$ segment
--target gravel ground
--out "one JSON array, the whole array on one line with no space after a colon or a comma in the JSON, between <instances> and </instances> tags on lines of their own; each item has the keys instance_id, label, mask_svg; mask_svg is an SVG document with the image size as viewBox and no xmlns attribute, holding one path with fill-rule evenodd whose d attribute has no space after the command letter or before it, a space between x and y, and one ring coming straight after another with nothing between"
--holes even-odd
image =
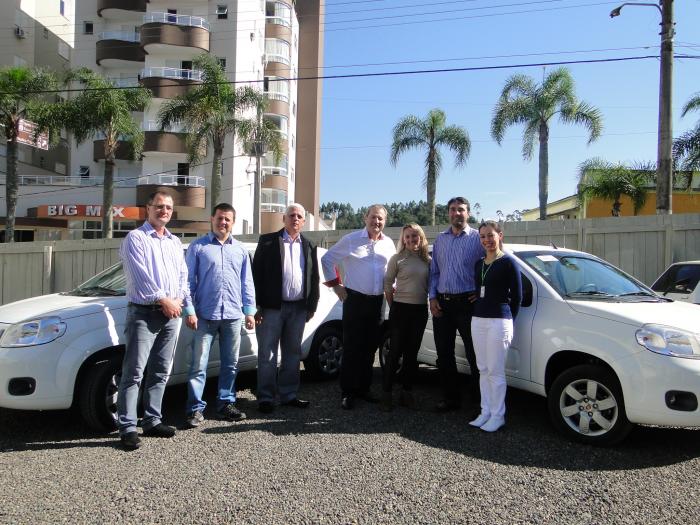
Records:
<instances>
[{"instance_id":1,"label":"gravel ground","mask_svg":"<svg viewBox=\"0 0 700 525\"><path fill-rule=\"evenodd\" d=\"M467 426L467 411L442 415L428 411L436 401L439 381L435 369L421 368L417 392L422 410L396 409L388 415L363 402L352 412L340 411L337 383L303 381L300 397L313 401L310 410L282 408L265 417L255 411L254 374L241 374L239 406L248 413L248 421L234 424L208 419L200 429L179 432L173 440L146 439L138 452L123 452L116 444L116 435L92 435L71 412L22 412L0 409L0 523L223 523L560 523L575 524L700 523L698 473L700 465L699 431L640 427L619 448L601 449L568 443L555 434L548 420L544 399L511 389L508 394L508 425L493 436ZM164 407L167 423L182 425L185 389L181 386L168 389ZM215 385L209 382L206 393L213 400Z\"/></svg>"}]
</instances>

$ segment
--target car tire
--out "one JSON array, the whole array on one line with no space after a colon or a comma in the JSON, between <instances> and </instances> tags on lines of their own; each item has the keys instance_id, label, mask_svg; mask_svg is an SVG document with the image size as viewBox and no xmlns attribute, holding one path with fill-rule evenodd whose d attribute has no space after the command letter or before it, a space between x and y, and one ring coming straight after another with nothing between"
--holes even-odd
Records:
<instances>
[{"instance_id":1,"label":"car tire","mask_svg":"<svg viewBox=\"0 0 700 525\"><path fill-rule=\"evenodd\" d=\"M328 324L321 327L316 331L308 356L304 361L304 365L305 369L313 379L322 380L331 379L337 377L339 373L342 360L343 345L342 336L342 329L340 325Z\"/></svg>"},{"instance_id":2,"label":"car tire","mask_svg":"<svg viewBox=\"0 0 700 525\"><path fill-rule=\"evenodd\" d=\"M117 401L118 387L121 374L122 355L113 355L106 359L98 361L90 366L85 375L79 390L79 406L82 417L89 427L98 431L111 431L117 429Z\"/></svg>"},{"instance_id":3,"label":"car tire","mask_svg":"<svg viewBox=\"0 0 700 525\"><path fill-rule=\"evenodd\" d=\"M555 428L570 440L592 445L605 446L617 443L626 437L633 428L633 424L627 419L622 392L618 379L611 371L599 365L578 365L562 372L554 381L549 391L547 400L550 417Z\"/></svg>"}]
</instances>

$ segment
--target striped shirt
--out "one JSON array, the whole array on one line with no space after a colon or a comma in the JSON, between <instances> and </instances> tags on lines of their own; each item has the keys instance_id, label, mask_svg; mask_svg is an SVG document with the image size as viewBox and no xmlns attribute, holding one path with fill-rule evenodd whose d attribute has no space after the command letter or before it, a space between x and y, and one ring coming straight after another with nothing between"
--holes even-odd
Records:
<instances>
[{"instance_id":1,"label":"striped shirt","mask_svg":"<svg viewBox=\"0 0 700 525\"><path fill-rule=\"evenodd\" d=\"M438 294L456 294L476 291L476 284L474 278L474 268L477 261L484 257L484 251L481 245L478 231L468 226L460 234L454 235L451 228L439 234L434 241L430 274L430 280L429 295L430 299L435 299Z\"/></svg>"},{"instance_id":2,"label":"striped shirt","mask_svg":"<svg viewBox=\"0 0 700 525\"><path fill-rule=\"evenodd\" d=\"M185 316L194 313L191 303L188 281L188 274L183 252L183 248L179 238L173 235L166 229L163 236L159 237L152 225L147 221L140 227L131 231L121 243L120 254L126 279L126 297L129 302L147 305L154 304L163 298L182 299Z\"/></svg>"}]
</instances>

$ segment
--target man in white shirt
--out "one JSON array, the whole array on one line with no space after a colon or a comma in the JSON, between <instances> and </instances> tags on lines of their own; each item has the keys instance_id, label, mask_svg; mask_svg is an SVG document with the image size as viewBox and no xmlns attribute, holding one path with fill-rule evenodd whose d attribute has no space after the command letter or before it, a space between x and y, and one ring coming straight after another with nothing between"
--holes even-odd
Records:
<instances>
[{"instance_id":1,"label":"man in white shirt","mask_svg":"<svg viewBox=\"0 0 700 525\"><path fill-rule=\"evenodd\" d=\"M395 252L394 242L382 232L386 222L387 212L383 205L371 205L364 217L366 228L343 236L322 258L322 266L326 285L332 288L343 303L343 355L340 373L340 383L342 394L342 409L352 409L357 397L373 402L377 399L370 395L370 390L375 352L380 342L383 298L383 281L388 261ZM338 266L342 266L344 275L341 283Z\"/></svg>"}]
</instances>

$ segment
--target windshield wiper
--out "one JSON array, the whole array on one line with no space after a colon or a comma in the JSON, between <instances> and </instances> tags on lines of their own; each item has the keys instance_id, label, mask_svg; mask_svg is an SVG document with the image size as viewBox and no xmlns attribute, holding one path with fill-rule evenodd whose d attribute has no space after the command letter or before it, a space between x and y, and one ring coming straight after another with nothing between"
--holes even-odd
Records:
<instances>
[{"instance_id":1,"label":"windshield wiper","mask_svg":"<svg viewBox=\"0 0 700 525\"><path fill-rule=\"evenodd\" d=\"M75 292L83 292L88 293L93 292L97 295L101 295L116 296L123 295L123 293L119 291L108 288L97 286L90 286L92 287L87 287L76 289Z\"/></svg>"},{"instance_id":2,"label":"windshield wiper","mask_svg":"<svg viewBox=\"0 0 700 525\"><path fill-rule=\"evenodd\" d=\"M612 295L608 293L600 291L581 291L579 292L571 292L564 295L564 297L579 297L583 296L598 297L612 297Z\"/></svg>"},{"instance_id":3,"label":"windshield wiper","mask_svg":"<svg viewBox=\"0 0 700 525\"><path fill-rule=\"evenodd\" d=\"M641 290L636 292L631 292L620 294L619 294L615 297L620 297L639 296L646 296L658 298L659 296L656 294Z\"/></svg>"}]
</instances>

